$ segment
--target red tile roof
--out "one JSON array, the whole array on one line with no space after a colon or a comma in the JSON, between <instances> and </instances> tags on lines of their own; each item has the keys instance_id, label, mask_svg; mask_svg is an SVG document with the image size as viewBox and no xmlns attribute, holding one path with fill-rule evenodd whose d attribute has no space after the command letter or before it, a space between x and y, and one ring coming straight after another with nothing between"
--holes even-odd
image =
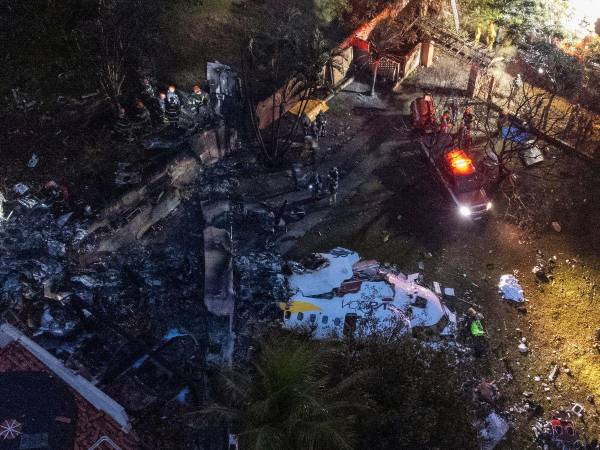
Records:
<instances>
[{"instance_id":1,"label":"red tile roof","mask_svg":"<svg viewBox=\"0 0 600 450\"><path fill-rule=\"evenodd\" d=\"M65 383L74 396L78 412L74 450L86 450L98 443L94 448L100 450L114 450L118 448L122 450L136 450L141 448L138 438L133 432L124 430L117 422L104 411L99 410L87 400L71 385ZM17 340L12 341L3 346L0 338L0 372L21 371L39 371L55 375L53 371ZM97 389L90 382L89 389ZM97 442L105 437L101 443ZM111 444L115 443L118 447Z\"/></svg>"}]
</instances>

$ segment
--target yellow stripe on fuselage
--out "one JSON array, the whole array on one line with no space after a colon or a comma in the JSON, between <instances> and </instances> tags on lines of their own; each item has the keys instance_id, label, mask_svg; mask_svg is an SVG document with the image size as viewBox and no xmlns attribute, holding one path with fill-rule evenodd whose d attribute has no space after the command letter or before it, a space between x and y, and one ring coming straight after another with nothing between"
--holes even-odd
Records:
<instances>
[{"instance_id":1,"label":"yellow stripe on fuselage","mask_svg":"<svg viewBox=\"0 0 600 450\"><path fill-rule=\"evenodd\" d=\"M282 311L289 311L292 313L312 311L320 311L321 308L312 303L304 301L296 301L292 300L287 303L280 302L279 306Z\"/></svg>"}]
</instances>

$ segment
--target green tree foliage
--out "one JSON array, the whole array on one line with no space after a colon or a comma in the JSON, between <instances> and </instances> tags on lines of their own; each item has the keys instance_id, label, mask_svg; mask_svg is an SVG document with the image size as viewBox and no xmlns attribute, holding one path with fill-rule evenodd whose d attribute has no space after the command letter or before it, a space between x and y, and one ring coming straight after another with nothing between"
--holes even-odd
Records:
<instances>
[{"instance_id":1,"label":"green tree foliage","mask_svg":"<svg viewBox=\"0 0 600 450\"><path fill-rule=\"evenodd\" d=\"M345 341L332 364L331 373L335 381L352 380L349 396L368 407L359 411L356 430L358 438L357 449L390 450L426 448L458 448L466 450L476 448L476 436L470 421L472 408L461 392L461 384L456 368L452 368L445 353L432 350L413 338L395 332L384 332L370 335L360 340Z\"/></svg>"},{"instance_id":2,"label":"green tree foliage","mask_svg":"<svg viewBox=\"0 0 600 450\"><path fill-rule=\"evenodd\" d=\"M243 50L242 61L242 76L250 114L250 122L262 155L267 163L276 164L280 162L290 148L298 128L307 101L322 84L323 67L331 60L333 53L318 27L296 9L292 8L285 11L283 15L273 15L270 20L264 21L261 27L250 32ZM259 120L255 115L256 104L270 95L272 101L269 111L271 125L266 131L259 127ZM290 128L284 130L280 119L291 104L297 101L301 102L300 114ZM280 89L276 95L271 95L276 88Z\"/></svg>"},{"instance_id":3,"label":"green tree foliage","mask_svg":"<svg viewBox=\"0 0 600 450\"><path fill-rule=\"evenodd\" d=\"M233 429L238 435L240 448L248 450L337 450L353 448L353 415L349 403L336 398L336 390L324 386L328 370L326 355L318 345L304 338L289 337L265 343L250 374L238 373L226 377L231 409L218 408L204 413L223 412L233 421Z\"/></svg>"},{"instance_id":4,"label":"green tree foliage","mask_svg":"<svg viewBox=\"0 0 600 450\"><path fill-rule=\"evenodd\" d=\"M339 342L316 342L296 334L274 337L262 344L253 370L225 376L230 408L216 407L202 411L205 415L220 412L226 415L240 439L240 448L255 450L337 449L348 448L378 450L392 450L434 448L458 448L467 450L475 448L476 436L471 423L472 404L462 394L458 371L450 362L445 353L433 350L397 329L385 331Z\"/></svg>"},{"instance_id":5,"label":"green tree foliage","mask_svg":"<svg viewBox=\"0 0 600 450\"><path fill-rule=\"evenodd\" d=\"M165 52L161 43L171 24L168 19L169 9L182 4L186 5L197 0L31 0L5 0L0 17L0 53L3 69L0 73L0 89L4 90L13 87L19 87L25 91L53 95L58 93L75 95L97 87L98 81L97 74L100 61L107 58L107 49L111 46L113 55L116 49L125 57L125 71L135 70L139 65L153 65L152 60Z\"/></svg>"},{"instance_id":6,"label":"green tree foliage","mask_svg":"<svg viewBox=\"0 0 600 450\"><path fill-rule=\"evenodd\" d=\"M529 54L529 63L533 69L538 68L538 75L543 85L552 93L557 93L568 96L574 94L581 88L583 81L583 67L576 57L567 54L554 45L543 41L535 44L534 51Z\"/></svg>"},{"instance_id":7,"label":"green tree foliage","mask_svg":"<svg viewBox=\"0 0 600 450\"><path fill-rule=\"evenodd\" d=\"M68 89L70 84L75 84L74 88L81 87L82 79L72 75L81 68L73 44L72 33L86 18L93 17L96 12L96 0L65 0L59 1L37 0L6 0L3 5L0 21L2 68L0 79L2 89L18 86L26 90L49 90L53 91L57 88Z\"/></svg>"},{"instance_id":8,"label":"green tree foliage","mask_svg":"<svg viewBox=\"0 0 600 450\"><path fill-rule=\"evenodd\" d=\"M484 29L487 23L492 22L505 28L508 37L515 42L532 33L536 33L544 35L553 35L560 34L560 19L566 12L568 2L564 0L558 0L550 3L544 0L463 0L458 3L462 18L461 22L465 28L474 33L478 25Z\"/></svg>"},{"instance_id":9,"label":"green tree foliage","mask_svg":"<svg viewBox=\"0 0 600 450\"><path fill-rule=\"evenodd\" d=\"M344 14L349 12L351 7L348 0L315 0L314 5L317 17L318 17L327 24L343 16Z\"/></svg>"}]
</instances>

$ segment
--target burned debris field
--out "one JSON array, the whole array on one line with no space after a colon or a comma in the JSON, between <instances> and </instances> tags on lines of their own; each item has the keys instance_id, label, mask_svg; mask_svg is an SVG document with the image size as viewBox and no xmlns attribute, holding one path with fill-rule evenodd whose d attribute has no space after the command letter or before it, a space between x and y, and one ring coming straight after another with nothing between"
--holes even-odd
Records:
<instances>
[{"instance_id":1,"label":"burned debris field","mask_svg":"<svg viewBox=\"0 0 600 450\"><path fill-rule=\"evenodd\" d=\"M592 0L367 0L78 0L25 2L8 0L0 15L3 67L0 77L0 421L0 450L32 449L197 450L600 449L600 7Z\"/></svg>"}]
</instances>

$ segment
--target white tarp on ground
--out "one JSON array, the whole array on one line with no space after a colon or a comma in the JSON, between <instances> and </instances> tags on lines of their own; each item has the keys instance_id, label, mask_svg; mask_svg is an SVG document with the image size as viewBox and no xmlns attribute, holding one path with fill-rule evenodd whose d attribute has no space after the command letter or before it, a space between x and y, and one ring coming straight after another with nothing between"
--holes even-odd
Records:
<instances>
[{"instance_id":1,"label":"white tarp on ground","mask_svg":"<svg viewBox=\"0 0 600 450\"><path fill-rule=\"evenodd\" d=\"M323 253L319 255L329 261L327 265L317 270L306 270L301 273L295 273L288 278L288 283L292 292L298 292L305 296L314 296L330 292L335 288L339 287L343 281L350 279L353 275L353 265L359 261L359 255L355 252L339 248L335 248L331 253Z\"/></svg>"},{"instance_id":2,"label":"white tarp on ground","mask_svg":"<svg viewBox=\"0 0 600 450\"><path fill-rule=\"evenodd\" d=\"M506 274L501 276L500 281L498 285L499 291L505 300L514 301L519 303L524 301L524 295L523 290L517 279L512 275Z\"/></svg>"}]
</instances>

